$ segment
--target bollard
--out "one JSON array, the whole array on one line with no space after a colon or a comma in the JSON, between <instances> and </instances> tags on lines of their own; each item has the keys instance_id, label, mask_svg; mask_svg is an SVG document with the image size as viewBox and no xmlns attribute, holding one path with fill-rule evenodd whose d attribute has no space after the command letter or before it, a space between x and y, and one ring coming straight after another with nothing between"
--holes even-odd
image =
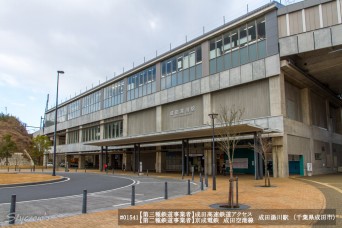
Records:
<instances>
[{"instance_id":1,"label":"bollard","mask_svg":"<svg viewBox=\"0 0 342 228\"><path fill-rule=\"evenodd\" d=\"M84 171L86 174L86 167Z\"/></svg>"},{"instance_id":2,"label":"bollard","mask_svg":"<svg viewBox=\"0 0 342 228\"><path fill-rule=\"evenodd\" d=\"M136 186L132 185L132 191L131 202L131 206L134 206L135 204L135 187Z\"/></svg>"},{"instance_id":3,"label":"bollard","mask_svg":"<svg viewBox=\"0 0 342 228\"><path fill-rule=\"evenodd\" d=\"M9 215L9 224L15 224L15 217L16 201L16 195L12 195L11 198L10 212Z\"/></svg>"},{"instance_id":4,"label":"bollard","mask_svg":"<svg viewBox=\"0 0 342 228\"><path fill-rule=\"evenodd\" d=\"M148 175L148 168L147 170L147 177Z\"/></svg>"},{"instance_id":5,"label":"bollard","mask_svg":"<svg viewBox=\"0 0 342 228\"><path fill-rule=\"evenodd\" d=\"M205 184L207 188L208 186L208 174L206 172L205 177Z\"/></svg>"},{"instance_id":6,"label":"bollard","mask_svg":"<svg viewBox=\"0 0 342 228\"><path fill-rule=\"evenodd\" d=\"M112 170L112 174L114 175L114 167Z\"/></svg>"},{"instance_id":7,"label":"bollard","mask_svg":"<svg viewBox=\"0 0 342 228\"><path fill-rule=\"evenodd\" d=\"M168 191L167 182L165 182L165 193L164 198L165 200L168 199Z\"/></svg>"},{"instance_id":8,"label":"bollard","mask_svg":"<svg viewBox=\"0 0 342 228\"><path fill-rule=\"evenodd\" d=\"M188 191L187 195L191 195L190 182L190 180L188 180Z\"/></svg>"},{"instance_id":9,"label":"bollard","mask_svg":"<svg viewBox=\"0 0 342 228\"><path fill-rule=\"evenodd\" d=\"M239 208L238 195L238 177L236 177L236 208Z\"/></svg>"},{"instance_id":10,"label":"bollard","mask_svg":"<svg viewBox=\"0 0 342 228\"><path fill-rule=\"evenodd\" d=\"M200 178L201 190L203 191L204 190L204 186L202 174L200 172Z\"/></svg>"},{"instance_id":11,"label":"bollard","mask_svg":"<svg viewBox=\"0 0 342 228\"><path fill-rule=\"evenodd\" d=\"M83 197L82 212L83 214L87 213L87 190L83 190Z\"/></svg>"}]
</instances>

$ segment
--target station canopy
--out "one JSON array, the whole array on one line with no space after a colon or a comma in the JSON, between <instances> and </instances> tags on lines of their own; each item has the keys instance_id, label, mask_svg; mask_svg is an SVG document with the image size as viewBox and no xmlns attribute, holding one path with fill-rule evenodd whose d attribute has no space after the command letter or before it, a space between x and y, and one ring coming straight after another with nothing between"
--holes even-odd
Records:
<instances>
[{"instance_id":1,"label":"station canopy","mask_svg":"<svg viewBox=\"0 0 342 228\"><path fill-rule=\"evenodd\" d=\"M124 137L117 138L113 139L106 139L94 142L86 143L86 145L101 146L124 146L128 145L141 144L158 143L172 141L177 141L189 139L201 139L208 138L212 137L212 127L208 125L196 128L195 128L161 132ZM224 127L215 126L215 135L218 136L222 135L221 132L226 132L228 131L236 133L240 135L249 135L258 132L263 132L264 129L262 127L250 124L241 124L237 125L229 126L228 129L223 130Z\"/></svg>"}]
</instances>

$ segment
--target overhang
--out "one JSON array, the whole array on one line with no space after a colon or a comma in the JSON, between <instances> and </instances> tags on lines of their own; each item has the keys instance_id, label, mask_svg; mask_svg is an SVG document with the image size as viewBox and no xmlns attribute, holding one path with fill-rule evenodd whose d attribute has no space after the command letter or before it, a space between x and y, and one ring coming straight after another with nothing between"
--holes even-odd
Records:
<instances>
[{"instance_id":1,"label":"overhang","mask_svg":"<svg viewBox=\"0 0 342 228\"><path fill-rule=\"evenodd\" d=\"M137 144L141 144L161 142L176 141L188 139L198 139L212 137L212 128L207 125L206 126L195 128L178 130L162 132L140 135L110 139L102 140L94 142L87 143L84 145L103 146L120 146ZM231 126L224 132L228 131L236 133L240 135L253 134L253 133L263 131L263 128L255 125L247 124L241 124L237 125ZM224 127L215 126L215 135L218 137L224 128Z\"/></svg>"}]
</instances>

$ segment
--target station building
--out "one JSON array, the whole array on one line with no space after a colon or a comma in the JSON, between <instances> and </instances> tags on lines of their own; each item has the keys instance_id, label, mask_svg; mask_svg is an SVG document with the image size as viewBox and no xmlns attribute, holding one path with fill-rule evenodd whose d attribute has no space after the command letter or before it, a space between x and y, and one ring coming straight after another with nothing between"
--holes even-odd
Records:
<instances>
[{"instance_id":1,"label":"station building","mask_svg":"<svg viewBox=\"0 0 342 228\"><path fill-rule=\"evenodd\" d=\"M306 175L310 173L317 174L336 172L342 165L342 32L341 16L342 0L307 0L286 6L273 2L263 6L192 40L60 104L57 111L57 164L66 161L70 164L76 163L79 168L98 168L102 171L104 163L111 169L137 170L156 172L176 172L188 174L192 168L197 172L212 174L212 166L221 167L226 163L227 158L216 142L215 147L216 161L212 161L212 121L208 115L212 113L220 113L220 107L235 107L244 111L242 120L233 127L241 133L235 159L235 172L255 174L262 169L261 157L256 151L257 146L251 147L258 133L273 140L268 156L273 177L286 177L292 174ZM44 133L53 139L55 107L46 112ZM52 158L52 150L45 156ZM221 139L217 135L215 141Z\"/></svg>"}]
</instances>

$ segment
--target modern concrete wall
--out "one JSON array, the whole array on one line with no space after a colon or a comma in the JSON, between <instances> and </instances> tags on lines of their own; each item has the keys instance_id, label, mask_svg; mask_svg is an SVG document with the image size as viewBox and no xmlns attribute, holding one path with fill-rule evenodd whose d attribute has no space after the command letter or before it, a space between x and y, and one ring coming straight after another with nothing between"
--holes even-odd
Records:
<instances>
[{"instance_id":1,"label":"modern concrete wall","mask_svg":"<svg viewBox=\"0 0 342 228\"><path fill-rule=\"evenodd\" d=\"M226 107L230 108L230 107L234 106L238 109L245 109L244 113L243 118L254 118L268 116L270 115L269 88L269 84L267 79L232 88L228 90L219 91L212 94L212 104L213 112L218 113L222 112L221 108Z\"/></svg>"},{"instance_id":2,"label":"modern concrete wall","mask_svg":"<svg viewBox=\"0 0 342 228\"><path fill-rule=\"evenodd\" d=\"M282 57L305 52L324 48L331 47L342 44L342 25L340 24L334 26L316 30L296 35L285 37L279 39L280 55Z\"/></svg>"},{"instance_id":3,"label":"modern concrete wall","mask_svg":"<svg viewBox=\"0 0 342 228\"><path fill-rule=\"evenodd\" d=\"M156 111L155 107L150 109L145 110L142 112L137 112L128 114L128 135L130 136L134 135L145 134L153 132L156 132Z\"/></svg>"},{"instance_id":4,"label":"modern concrete wall","mask_svg":"<svg viewBox=\"0 0 342 228\"><path fill-rule=\"evenodd\" d=\"M196 97L173 103L167 104L162 106L162 120L163 118L162 126L162 130L164 131L180 129L188 128L192 127L201 126L203 122L203 101L201 96Z\"/></svg>"},{"instance_id":5,"label":"modern concrete wall","mask_svg":"<svg viewBox=\"0 0 342 228\"><path fill-rule=\"evenodd\" d=\"M58 124L58 131L65 129L81 126L90 123L110 118L115 117L142 110L168 103L211 92L247 83L269 77L275 76L280 74L279 55L277 54L263 59L216 74L204 77L200 79L175 87L158 92L127 102L83 116L67 121ZM54 125L49 127L45 128L45 134L53 133L54 129Z\"/></svg>"}]
</instances>

